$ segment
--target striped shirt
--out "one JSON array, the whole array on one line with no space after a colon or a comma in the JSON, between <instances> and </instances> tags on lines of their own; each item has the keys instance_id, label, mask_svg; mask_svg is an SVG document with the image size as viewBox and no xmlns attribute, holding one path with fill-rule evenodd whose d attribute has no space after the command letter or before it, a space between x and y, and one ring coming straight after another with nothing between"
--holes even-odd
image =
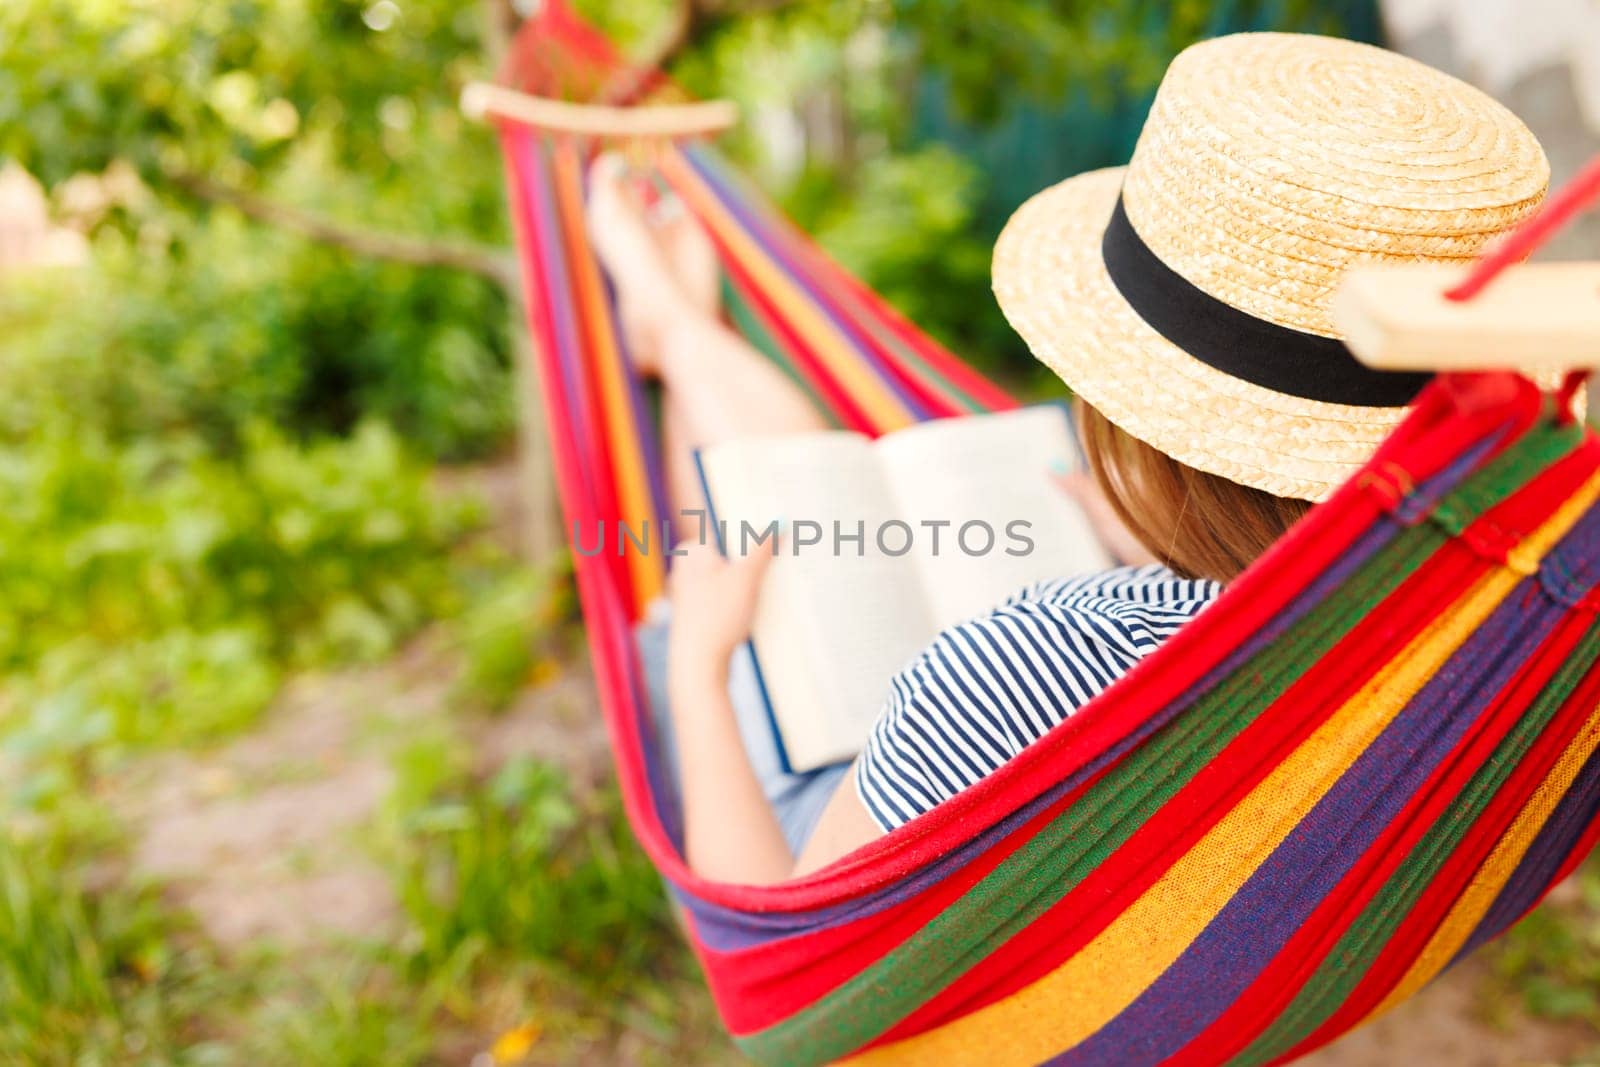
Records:
<instances>
[{"instance_id":1,"label":"striped shirt","mask_svg":"<svg viewBox=\"0 0 1600 1067\"><path fill-rule=\"evenodd\" d=\"M1217 582L1183 579L1162 566L1152 564L1039 583L1022 590L993 611L946 630L892 681L891 693L856 767L856 790L867 811L882 829L889 831L989 775L1100 692L1210 603L1222 589Z\"/></svg>"}]
</instances>

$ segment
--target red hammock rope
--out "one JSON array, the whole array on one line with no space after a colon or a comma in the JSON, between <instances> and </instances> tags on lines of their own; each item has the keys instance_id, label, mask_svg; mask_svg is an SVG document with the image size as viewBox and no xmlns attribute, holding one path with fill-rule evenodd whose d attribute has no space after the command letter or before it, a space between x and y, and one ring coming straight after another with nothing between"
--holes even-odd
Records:
<instances>
[{"instance_id":1,"label":"red hammock rope","mask_svg":"<svg viewBox=\"0 0 1600 1067\"><path fill-rule=\"evenodd\" d=\"M1488 254L1478 261L1464 279L1445 293L1448 299L1459 302L1473 299L1507 268L1526 259L1558 231L1600 197L1600 156L1596 156L1567 184L1550 197L1540 208Z\"/></svg>"}]
</instances>

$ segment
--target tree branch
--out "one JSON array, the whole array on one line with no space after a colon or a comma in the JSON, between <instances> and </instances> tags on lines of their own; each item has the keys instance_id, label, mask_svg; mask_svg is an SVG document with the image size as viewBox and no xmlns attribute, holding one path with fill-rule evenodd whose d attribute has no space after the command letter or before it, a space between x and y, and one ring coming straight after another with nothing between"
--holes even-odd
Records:
<instances>
[{"instance_id":1,"label":"tree branch","mask_svg":"<svg viewBox=\"0 0 1600 1067\"><path fill-rule=\"evenodd\" d=\"M601 89L596 102L604 104L632 104L667 64L693 42L704 25L704 10L701 0L680 0L669 22L651 38L635 61L616 72Z\"/></svg>"},{"instance_id":2,"label":"tree branch","mask_svg":"<svg viewBox=\"0 0 1600 1067\"><path fill-rule=\"evenodd\" d=\"M515 13L508 0L480 0L480 15L486 68L498 76L513 35L517 21Z\"/></svg>"},{"instance_id":3,"label":"tree branch","mask_svg":"<svg viewBox=\"0 0 1600 1067\"><path fill-rule=\"evenodd\" d=\"M438 266L466 271L487 278L513 294L517 288L518 270L514 256L506 249L474 242L432 239L359 227L218 182L202 175L185 173L168 176L177 188L206 201L230 206L253 219L362 256L421 266Z\"/></svg>"}]
</instances>

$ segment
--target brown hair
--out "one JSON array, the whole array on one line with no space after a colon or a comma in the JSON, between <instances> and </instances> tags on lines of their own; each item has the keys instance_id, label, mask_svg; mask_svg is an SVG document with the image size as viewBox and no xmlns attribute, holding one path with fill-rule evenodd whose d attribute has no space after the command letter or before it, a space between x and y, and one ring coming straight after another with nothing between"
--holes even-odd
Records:
<instances>
[{"instance_id":1,"label":"brown hair","mask_svg":"<svg viewBox=\"0 0 1600 1067\"><path fill-rule=\"evenodd\" d=\"M1119 428L1098 411L1080 400L1076 404L1077 419L1091 471L1120 519L1143 545L1178 574L1226 582L1239 574L1292 526L1311 506L1305 501L1280 497L1186 466Z\"/></svg>"}]
</instances>

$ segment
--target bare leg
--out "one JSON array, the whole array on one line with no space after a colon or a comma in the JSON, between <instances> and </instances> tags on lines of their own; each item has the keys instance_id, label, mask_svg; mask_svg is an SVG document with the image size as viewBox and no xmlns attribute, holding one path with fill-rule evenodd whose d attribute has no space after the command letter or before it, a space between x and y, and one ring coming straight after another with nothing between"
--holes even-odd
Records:
<instances>
[{"instance_id":1,"label":"bare leg","mask_svg":"<svg viewBox=\"0 0 1600 1067\"><path fill-rule=\"evenodd\" d=\"M665 388L664 437L668 485L673 510L703 505L691 457L693 449L739 437L814 432L830 425L805 394L770 361L719 320L715 255L708 238L691 219L683 216L653 224L624 183L617 163L602 157L592 176L589 224L597 250L618 293L630 351L641 372L658 378Z\"/></svg>"},{"instance_id":2,"label":"bare leg","mask_svg":"<svg viewBox=\"0 0 1600 1067\"><path fill-rule=\"evenodd\" d=\"M807 395L774 364L721 322L693 312L674 319L660 335L659 373L670 400L681 413L690 443L699 447L739 437L801 433L827 429L829 425Z\"/></svg>"},{"instance_id":3,"label":"bare leg","mask_svg":"<svg viewBox=\"0 0 1600 1067\"><path fill-rule=\"evenodd\" d=\"M674 511L704 506L692 449L742 436L796 433L824 429L827 421L784 374L718 320L716 262L708 239L689 219L648 221L621 181L616 162L602 158L591 177L589 224L599 254L617 291L624 328L636 367L664 384L663 429L668 485ZM790 876L795 862L747 752L729 690L729 664L735 648L748 634L767 554L758 552L738 561L723 560L711 545L693 545L674 565L669 589L674 609L669 631L666 676L683 799L686 857L696 871L711 878L748 882L778 882ZM675 517L679 541L694 541L699 523Z\"/></svg>"}]
</instances>

